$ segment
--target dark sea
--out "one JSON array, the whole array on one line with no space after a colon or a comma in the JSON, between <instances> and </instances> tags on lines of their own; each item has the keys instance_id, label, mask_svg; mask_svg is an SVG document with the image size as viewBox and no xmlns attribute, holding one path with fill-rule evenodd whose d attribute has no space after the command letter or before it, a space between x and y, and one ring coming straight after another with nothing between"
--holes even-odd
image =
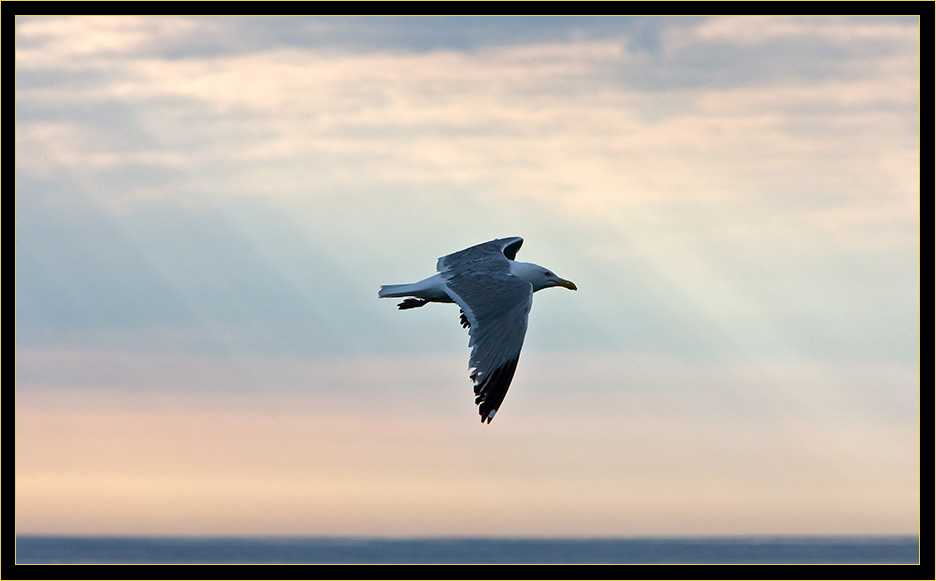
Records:
<instances>
[{"instance_id":1,"label":"dark sea","mask_svg":"<svg viewBox=\"0 0 936 581\"><path fill-rule=\"evenodd\" d=\"M917 564L919 560L919 542L916 536L675 538L602 538L580 539L544 538L424 538L402 539L380 538L227 537L104 537L18 536L16 540L16 564L23 564L449 564Z\"/></svg>"}]
</instances>

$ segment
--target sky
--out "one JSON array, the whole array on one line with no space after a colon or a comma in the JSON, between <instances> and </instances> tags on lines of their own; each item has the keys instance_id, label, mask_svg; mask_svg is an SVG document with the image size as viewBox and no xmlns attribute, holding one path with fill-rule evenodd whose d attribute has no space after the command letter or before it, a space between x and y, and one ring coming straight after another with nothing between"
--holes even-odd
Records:
<instances>
[{"instance_id":1,"label":"sky","mask_svg":"<svg viewBox=\"0 0 936 581\"><path fill-rule=\"evenodd\" d=\"M16 21L16 520L17 534L483 536L654 536L832 534L915 534L919 526L919 229L920 29L917 17L285 17L18 17ZM507 235L525 237L518 259L543 264L579 287L537 292L519 368L503 405L491 425L480 424L467 371L467 336L451 304L401 312L376 294L381 284L414 282L433 274L437 257Z\"/></svg>"}]
</instances>

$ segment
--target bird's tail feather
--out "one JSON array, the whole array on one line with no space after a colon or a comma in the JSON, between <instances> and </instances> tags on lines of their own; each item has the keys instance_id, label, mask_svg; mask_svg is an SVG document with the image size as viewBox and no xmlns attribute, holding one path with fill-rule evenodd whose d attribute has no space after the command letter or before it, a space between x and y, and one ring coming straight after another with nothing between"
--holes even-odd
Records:
<instances>
[{"instance_id":1,"label":"bird's tail feather","mask_svg":"<svg viewBox=\"0 0 936 581\"><path fill-rule=\"evenodd\" d=\"M379 292L379 298L390 297L400 297L413 296L414 291L418 290L416 284L400 284L396 285L382 285Z\"/></svg>"}]
</instances>

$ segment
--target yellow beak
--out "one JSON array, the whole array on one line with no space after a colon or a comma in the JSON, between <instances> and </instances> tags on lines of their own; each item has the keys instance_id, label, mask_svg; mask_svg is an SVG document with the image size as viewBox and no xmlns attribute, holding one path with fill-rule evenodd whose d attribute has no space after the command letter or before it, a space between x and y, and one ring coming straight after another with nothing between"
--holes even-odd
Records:
<instances>
[{"instance_id":1,"label":"yellow beak","mask_svg":"<svg viewBox=\"0 0 936 581\"><path fill-rule=\"evenodd\" d=\"M576 291L577 289L576 285L572 281L561 279L556 282L556 285L561 286L570 290Z\"/></svg>"}]
</instances>

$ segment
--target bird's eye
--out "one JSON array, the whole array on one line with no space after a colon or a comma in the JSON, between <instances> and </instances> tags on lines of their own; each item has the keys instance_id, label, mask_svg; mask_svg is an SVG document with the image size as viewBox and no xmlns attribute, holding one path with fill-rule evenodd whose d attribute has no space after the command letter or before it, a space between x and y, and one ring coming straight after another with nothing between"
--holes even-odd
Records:
<instances>
[{"instance_id":1,"label":"bird's eye","mask_svg":"<svg viewBox=\"0 0 936 581\"><path fill-rule=\"evenodd\" d=\"M550 272L546 272L545 271L544 276L548 278L548 277L552 277L554 275Z\"/></svg>"}]
</instances>

